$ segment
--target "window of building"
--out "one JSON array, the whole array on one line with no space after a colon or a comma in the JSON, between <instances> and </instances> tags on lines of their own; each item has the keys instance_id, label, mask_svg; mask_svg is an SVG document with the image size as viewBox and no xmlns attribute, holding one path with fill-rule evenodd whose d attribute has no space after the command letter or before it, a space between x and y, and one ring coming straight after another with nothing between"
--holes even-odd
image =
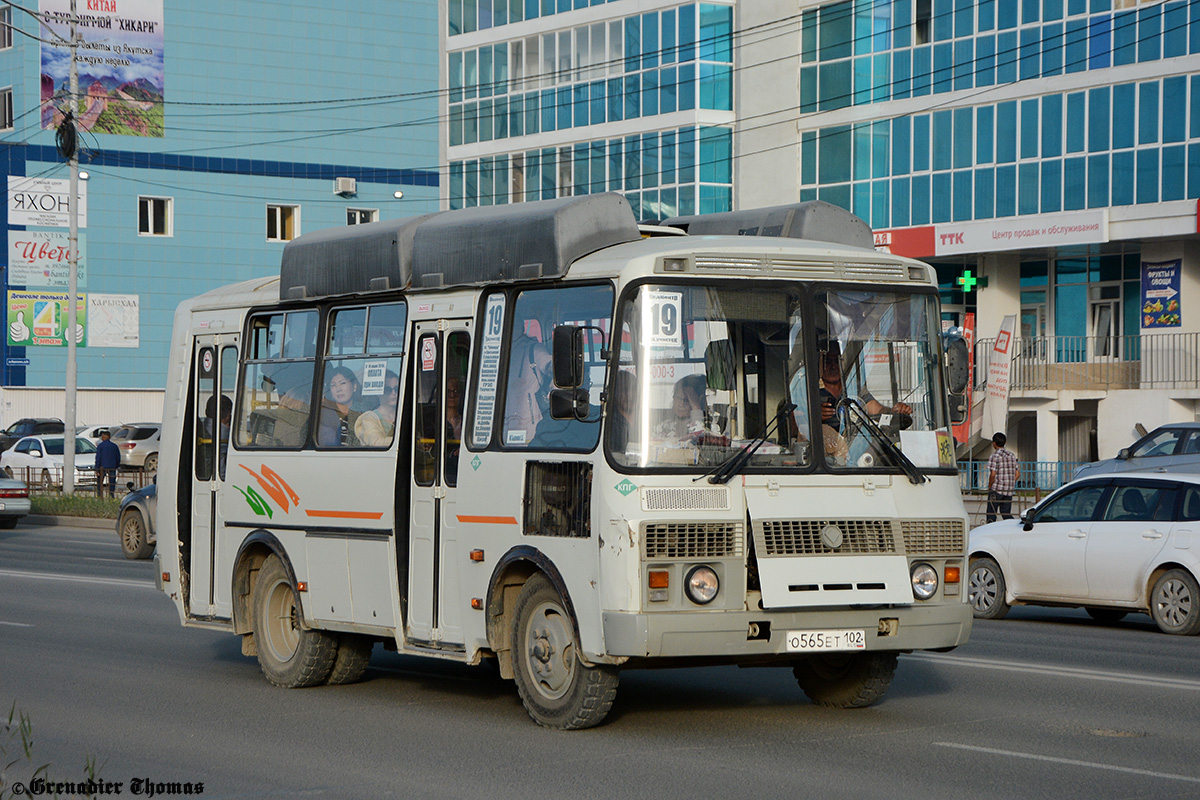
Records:
<instances>
[{"instance_id":1,"label":"window of building","mask_svg":"<svg viewBox=\"0 0 1200 800\"><path fill-rule=\"evenodd\" d=\"M7 49L13 47L12 20L12 9L8 6L4 6L0 11L0 49Z\"/></svg>"},{"instance_id":2,"label":"window of building","mask_svg":"<svg viewBox=\"0 0 1200 800\"><path fill-rule=\"evenodd\" d=\"M378 209L347 208L347 225L361 224L378 221Z\"/></svg>"},{"instance_id":3,"label":"window of building","mask_svg":"<svg viewBox=\"0 0 1200 800\"><path fill-rule=\"evenodd\" d=\"M266 224L268 241L289 241L299 235L299 225L300 207L296 205L280 205L268 204L267 209Z\"/></svg>"},{"instance_id":4,"label":"window of building","mask_svg":"<svg viewBox=\"0 0 1200 800\"><path fill-rule=\"evenodd\" d=\"M139 220L139 236L171 236L173 232L173 198L143 196L138 198Z\"/></svg>"}]
</instances>

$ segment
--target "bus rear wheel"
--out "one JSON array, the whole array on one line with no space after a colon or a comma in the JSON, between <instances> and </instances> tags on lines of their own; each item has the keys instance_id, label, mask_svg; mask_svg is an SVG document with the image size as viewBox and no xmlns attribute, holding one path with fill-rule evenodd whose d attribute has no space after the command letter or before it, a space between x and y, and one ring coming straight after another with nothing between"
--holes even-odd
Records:
<instances>
[{"instance_id":1,"label":"bus rear wheel","mask_svg":"<svg viewBox=\"0 0 1200 800\"><path fill-rule=\"evenodd\" d=\"M282 561L274 554L266 559L259 570L253 594L253 620L256 648L261 669L271 683L286 688L300 688L325 683L331 672L337 650L336 637L324 631L303 629L299 596Z\"/></svg>"},{"instance_id":2,"label":"bus rear wheel","mask_svg":"<svg viewBox=\"0 0 1200 800\"><path fill-rule=\"evenodd\" d=\"M535 722L547 728L569 730L593 727L604 720L616 695L619 677L615 668L604 665L588 666L580 659L573 620L558 592L548 578L539 573L528 580L517 599L514 611L515 624L510 632L515 682L526 709Z\"/></svg>"},{"instance_id":3,"label":"bus rear wheel","mask_svg":"<svg viewBox=\"0 0 1200 800\"><path fill-rule=\"evenodd\" d=\"M897 654L893 652L867 652L863 653L830 653L810 656L794 666L793 673L800 687L813 702L823 706L841 708L859 708L869 706L881 700L890 685L897 666Z\"/></svg>"},{"instance_id":4,"label":"bus rear wheel","mask_svg":"<svg viewBox=\"0 0 1200 800\"><path fill-rule=\"evenodd\" d=\"M330 685L339 685L353 683L361 679L369 663L375 640L364 635L348 633L342 633L338 635L336 656L326 683Z\"/></svg>"}]
</instances>

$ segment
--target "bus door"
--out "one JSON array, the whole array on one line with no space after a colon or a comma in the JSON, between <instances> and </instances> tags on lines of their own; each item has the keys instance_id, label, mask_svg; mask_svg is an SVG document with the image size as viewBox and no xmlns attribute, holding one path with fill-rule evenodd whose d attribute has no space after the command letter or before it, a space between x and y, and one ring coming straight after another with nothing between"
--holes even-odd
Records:
<instances>
[{"instance_id":1,"label":"bus door","mask_svg":"<svg viewBox=\"0 0 1200 800\"><path fill-rule=\"evenodd\" d=\"M462 602L457 571L459 561L459 528L456 515L460 441L462 437L463 404L470 346L470 320L441 320L415 323L411 352L414 379L410 388L413 413L411 489L409 528L408 615L406 636L410 641L439 645L461 645L464 641L462 629Z\"/></svg>"},{"instance_id":2,"label":"bus door","mask_svg":"<svg viewBox=\"0 0 1200 800\"><path fill-rule=\"evenodd\" d=\"M236 384L238 334L200 335L196 340L193 389L193 418L192 511L190 610L194 616L211 616L216 613L215 578L218 568L218 534L219 526L217 497L219 486L226 478L226 461Z\"/></svg>"}]
</instances>

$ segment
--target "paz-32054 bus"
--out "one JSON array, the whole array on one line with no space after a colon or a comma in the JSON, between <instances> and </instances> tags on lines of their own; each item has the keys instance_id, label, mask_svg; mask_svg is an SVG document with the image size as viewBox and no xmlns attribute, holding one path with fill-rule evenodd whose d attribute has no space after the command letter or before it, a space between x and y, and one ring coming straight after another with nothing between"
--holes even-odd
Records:
<instances>
[{"instance_id":1,"label":"paz-32054 bus","mask_svg":"<svg viewBox=\"0 0 1200 800\"><path fill-rule=\"evenodd\" d=\"M159 485L158 573L184 624L235 632L271 682L286 687L347 683L361 677L377 641L402 652L475 664L492 658L539 724L556 728L588 728L607 715L623 668L681 663L788 667L813 701L842 708L873 704L888 688L901 651L950 649L966 641L972 620L962 587L966 525L951 440L936 280L929 266L874 250L866 223L832 206L816 203L668 220L677 235L645 236L621 196L611 194L463 210L313 232L285 246L279 277L248 281L189 300L176 313L170 356Z\"/></svg>"}]
</instances>

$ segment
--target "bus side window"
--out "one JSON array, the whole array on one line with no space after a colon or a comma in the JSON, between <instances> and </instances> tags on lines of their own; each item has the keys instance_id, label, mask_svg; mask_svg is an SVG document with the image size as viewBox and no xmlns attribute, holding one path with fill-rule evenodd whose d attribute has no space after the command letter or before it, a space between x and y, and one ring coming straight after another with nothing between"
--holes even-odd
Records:
<instances>
[{"instance_id":1,"label":"bus side window","mask_svg":"<svg viewBox=\"0 0 1200 800\"><path fill-rule=\"evenodd\" d=\"M251 320L245 365L234 427L236 445L240 448L300 449L304 444L307 436L315 370L317 311L301 311L261 315Z\"/></svg>"}]
</instances>

